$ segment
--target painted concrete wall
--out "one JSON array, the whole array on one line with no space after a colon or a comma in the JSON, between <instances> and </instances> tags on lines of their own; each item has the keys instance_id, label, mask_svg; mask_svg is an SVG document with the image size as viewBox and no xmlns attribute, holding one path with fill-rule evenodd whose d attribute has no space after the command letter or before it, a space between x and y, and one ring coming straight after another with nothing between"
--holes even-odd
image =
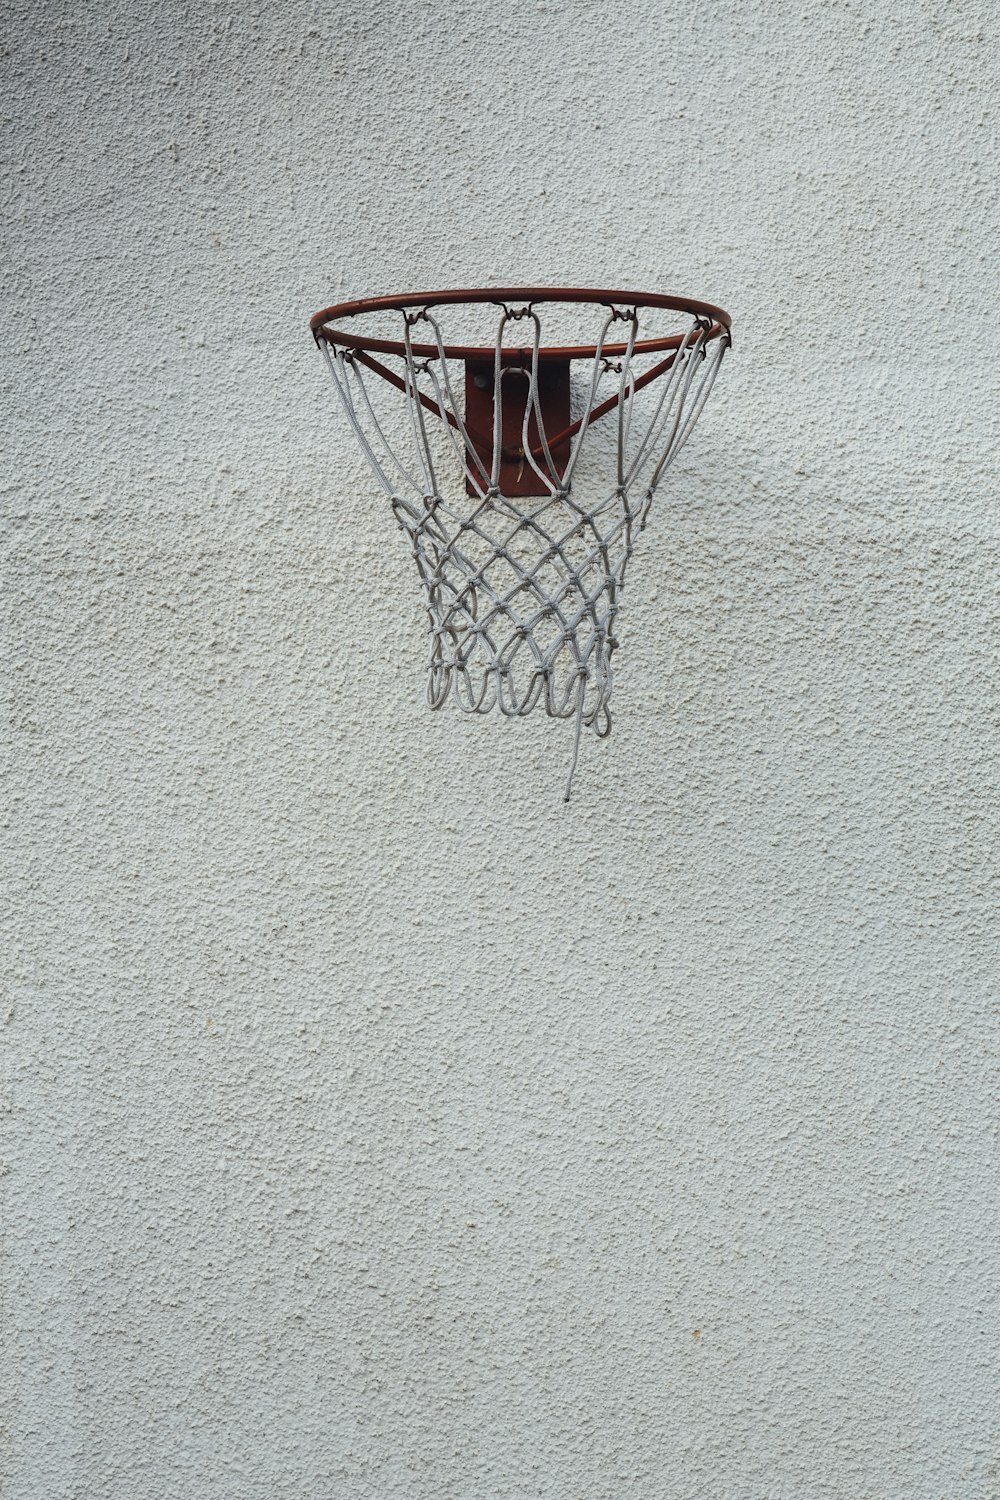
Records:
<instances>
[{"instance_id":1,"label":"painted concrete wall","mask_svg":"<svg viewBox=\"0 0 1000 1500\"><path fill-rule=\"evenodd\" d=\"M4 623L5 743L3 1493L10 1500L778 1500L988 1500L1000 1491L997 1284L998 676L996 8L986 5L732 4L55 5L6 9ZM409 557L338 413L304 320L341 293L517 280L669 288L718 301L735 314L736 349L641 541L624 606L613 738L585 746L571 806L560 801L570 728L429 714L423 703L423 616Z\"/></svg>"}]
</instances>

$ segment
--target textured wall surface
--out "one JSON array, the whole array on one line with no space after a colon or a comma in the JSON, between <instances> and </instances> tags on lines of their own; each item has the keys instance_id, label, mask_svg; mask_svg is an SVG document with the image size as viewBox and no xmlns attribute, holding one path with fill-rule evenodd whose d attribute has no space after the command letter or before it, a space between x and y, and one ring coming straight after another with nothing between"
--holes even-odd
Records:
<instances>
[{"instance_id":1,"label":"textured wall surface","mask_svg":"<svg viewBox=\"0 0 1000 1500\"><path fill-rule=\"evenodd\" d=\"M20 1500L989 1500L1000 1492L997 1286L1000 541L997 469L997 7L982 4L693 4L41 4L6 7L3 516L4 754L2 1496ZM712 299L733 311L736 348L639 544L622 613L612 739L584 745L572 804L560 801L572 729L539 718L517 725L425 709L423 612L409 555L349 435L304 323L338 294L517 281L650 286Z\"/></svg>"}]
</instances>

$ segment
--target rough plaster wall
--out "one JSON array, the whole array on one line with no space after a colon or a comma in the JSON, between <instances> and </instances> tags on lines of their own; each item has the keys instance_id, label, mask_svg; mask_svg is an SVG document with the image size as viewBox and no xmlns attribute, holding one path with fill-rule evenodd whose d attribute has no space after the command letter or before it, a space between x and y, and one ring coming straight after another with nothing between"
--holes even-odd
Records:
<instances>
[{"instance_id":1,"label":"rough plaster wall","mask_svg":"<svg viewBox=\"0 0 1000 1500\"><path fill-rule=\"evenodd\" d=\"M1000 1492L997 1367L998 571L995 321L997 10L986 5L452 5L7 7L4 556L6 755L4 1322L4 1500L495 1500L536 1495L562 1500L986 1500ZM735 314L737 348L641 542L624 603L615 735L584 746L573 804L560 801L570 728L431 715L423 705L422 613L410 561L338 415L304 320L339 294L516 279L668 288L719 301Z\"/></svg>"}]
</instances>

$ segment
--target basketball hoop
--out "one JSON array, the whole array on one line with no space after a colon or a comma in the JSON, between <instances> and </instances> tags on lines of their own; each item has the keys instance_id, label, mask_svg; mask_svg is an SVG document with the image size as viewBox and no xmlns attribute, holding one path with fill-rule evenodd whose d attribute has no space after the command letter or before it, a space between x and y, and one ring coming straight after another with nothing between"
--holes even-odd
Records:
<instances>
[{"instance_id":1,"label":"basketball hoop","mask_svg":"<svg viewBox=\"0 0 1000 1500\"><path fill-rule=\"evenodd\" d=\"M450 291L355 300L319 311L309 322L356 438L413 549L430 621L429 705L438 709L452 695L464 711L522 717L540 704L550 717L575 720L574 746L565 797L568 802L583 728L609 734L614 628L627 564L662 475L687 440L711 390L730 338L730 318L721 309L689 299L621 291L522 288ZM590 342L578 342L580 323L590 330Z\"/></svg>"}]
</instances>

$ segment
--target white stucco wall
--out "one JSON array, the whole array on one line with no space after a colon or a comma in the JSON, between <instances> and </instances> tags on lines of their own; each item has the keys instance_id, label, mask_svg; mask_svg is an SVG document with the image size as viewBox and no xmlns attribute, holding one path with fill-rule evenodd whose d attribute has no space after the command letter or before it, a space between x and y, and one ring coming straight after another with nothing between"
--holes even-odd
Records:
<instances>
[{"instance_id":1,"label":"white stucco wall","mask_svg":"<svg viewBox=\"0 0 1000 1500\"><path fill-rule=\"evenodd\" d=\"M4 1500L989 1500L1000 1492L997 1283L998 675L996 8L984 5L405 4L7 7L3 530L5 745L3 1344ZM570 728L426 711L422 605L409 557L347 431L305 327L308 313L343 294L517 280L644 286L711 298L734 313L736 349L640 543L624 603L612 739L584 746L572 804L561 803Z\"/></svg>"}]
</instances>

